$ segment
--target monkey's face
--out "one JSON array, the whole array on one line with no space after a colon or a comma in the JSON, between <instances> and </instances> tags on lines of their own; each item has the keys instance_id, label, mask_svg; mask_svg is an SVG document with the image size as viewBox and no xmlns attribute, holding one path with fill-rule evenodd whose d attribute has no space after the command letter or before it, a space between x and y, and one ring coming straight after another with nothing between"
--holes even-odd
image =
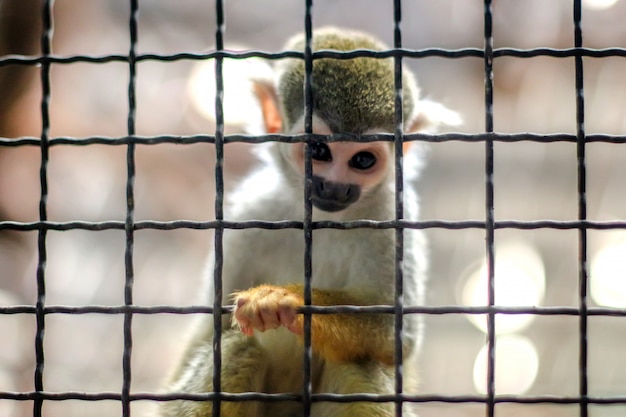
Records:
<instances>
[{"instance_id":1,"label":"monkey's face","mask_svg":"<svg viewBox=\"0 0 626 417\"><path fill-rule=\"evenodd\" d=\"M387 176L387 172L390 168L391 148L390 143L380 142L361 143L355 142L335 142L331 143L315 142L310 145L313 172L312 201L313 206L320 210L328 212L338 212L346 209L358 201L371 190L383 182ZM304 176L304 167L305 145L301 144L291 145L292 154L290 158L294 167L300 174Z\"/></svg>"}]
</instances>

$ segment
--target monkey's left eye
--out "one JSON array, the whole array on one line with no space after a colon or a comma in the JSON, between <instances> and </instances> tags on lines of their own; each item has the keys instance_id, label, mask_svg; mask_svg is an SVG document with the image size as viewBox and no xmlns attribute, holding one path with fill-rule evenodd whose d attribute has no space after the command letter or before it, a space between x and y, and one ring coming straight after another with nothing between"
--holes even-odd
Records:
<instances>
[{"instance_id":1,"label":"monkey's left eye","mask_svg":"<svg viewBox=\"0 0 626 417\"><path fill-rule=\"evenodd\" d=\"M356 169L361 170L365 170L370 168L375 165L376 161L376 156L369 152L359 152L352 157L349 162L349 166Z\"/></svg>"}]
</instances>

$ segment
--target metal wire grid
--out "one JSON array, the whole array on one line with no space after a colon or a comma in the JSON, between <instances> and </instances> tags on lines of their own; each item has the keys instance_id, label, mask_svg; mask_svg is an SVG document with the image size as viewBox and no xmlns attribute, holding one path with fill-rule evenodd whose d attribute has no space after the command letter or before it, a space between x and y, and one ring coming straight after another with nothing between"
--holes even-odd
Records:
<instances>
[{"instance_id":1,"label":"metal wire grid","mask_svg":"<svg viewBox=\"0 0 626 417\"><path fill-rule=\"evenodd\" d=\"M0 307L0 314L33 314L36 318L34 392L0 392L0 399L34 402L33 416L40 417L44 401L81 400L87 401L116 400L121 402L123 417L131 416L131 401L144 400L164 401L178 399L213 402L213 414L219 415L221 401L302 401L307 416L313 401L357 401L396 402L396 415L401 415L402 402L483 403L486 407L486 416L493 417L497 403L550 404L579 404L581 417L588 416L588 404L626 404L626 396L601 397L588 395L587 362L587 321L589 316L626 316L626 309L588 307L587 230L626 229L626 221L592 221L587 219L585 145L594 142L626 144L626 136L586 135L584 124L583 57L626 57L626 48L583 49L581 0L573 0L574 48L493 49L492 0L484 0L484 48L406 50L402 48L401 9L399 0L394 0L394 49L380 52L365 50L345 53L311 50L313 0L306 0L305 25L306 46L304 53L289 51L270 53L255 51L240 53L228 52L223 49L224 19L223 1L216 0L216 51L204 54L183 53L170 55L140 54L136 53L138 0L130 0L129 55L85 56L53 56L51 50L52 26L52 0L43 2L43 26L40 56L0 56L0 65L39 65L42 85L41 137L0 138L0 146L37 146L41 149L39 222L0 221L0 230L38 231L37 300L35 305ZM267 141L304 142L322 139L331 141L346 140L346 135L319 136L312 133L312 100L311 77L313 60L323 57L341 59L360 57L394 58L396 92L395 133L353 137L362 141L386 140L399 145L404 141L442 142L449 141L483 142L485 146L485 220L447 221L403 221L401 146L396 146L396 219L391 221L313 222L310 198L312 169L310 152L306 154L305 221L266 222L262 221L233 222L224 219L223 203L224 193L223 168L224 144L236 142L258 143ZM214 392L202 394L183 394L131 393L132 318L134 314L213 314L215 330L215 369L221 368L221 315L231 309L222 305L222 239L224 229L240 229L245 228L302 229L305 241L305 334L304 377L302 394L222 393L219 371L214 374ZM312 394L311 387L310 315L362 311L395 314L395 354L398 359L402 354L400 338L403 314L486 314L488 318L488 353L487 392L485 396L408 395L402 392L402 373L399 365L396 370L395 394L384 395L364 394ZM495 314L571 315L579 317L579 396L496 396L495 383ZM480 307L444 306L402 306L402 232L404 228L485 229L488 268L488 306ZM394 305L361 307L349 306L321 307L311 306L311 253L312 231L321 228L350 229L354 228L395 229L397 242L396 277L396 301ZM494 270L494 230L507 229L577 229L579 237L579 307L501 307L495 305ZM569 221L540 220L536 221L494 220L494 143L498 142L532 141L541 143L570 142L577 144L578 176L578 219ZM402 130L402 58L442 57L449 58L475 57L484 59L485 85L485 133L472 135L455 133L434 135L420 134L405 135ZM505 56L524 58L543 56L560 58L575 57L576 134L498 134L493 131L493 60ZM241 135L224 135L222 62L226 58L243 59L256 56L267 59L300 58L305 60L305 134L296 136L274 135L253 136ZM162 143L188 144L197 143L213 143L216 149L215 179L216 183L215 220L202 222L178 220L166 222L134 221L135 146L139 144L156 145ZM143 229L171 230L180 228L215 230L215 302L213 306L139 306L133 304L133 252L134 232ZM45 315L50 314L84 314L89 313L124 315L123 383L121 392L47 392L43 384ZM174 61L214 59L216 68L216 129L214 135L138 137L135 133L135 99L136 65L143 61ZM85 146L94 144L127 146L126 221L86 222L82 221L50 222L47 218L47 169L50 147L62 145ZM91 305L77 307L46 305L46 235L49 230L63 231L75 229L98 231L113 229L124 230L126 235L124 305L111 307ZM127 136L119 138L105 137L72 138L68 137L49 138L50 69L52 65L85 62L97 64L116 61L129 63Z\"/></svg>"}]
</instances>

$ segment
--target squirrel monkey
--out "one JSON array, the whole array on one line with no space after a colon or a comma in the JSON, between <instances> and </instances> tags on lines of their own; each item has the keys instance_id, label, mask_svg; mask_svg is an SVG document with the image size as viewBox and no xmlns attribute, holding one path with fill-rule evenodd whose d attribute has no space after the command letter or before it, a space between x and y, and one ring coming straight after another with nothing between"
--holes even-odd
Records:
<instances>
[{"instance_id":1,"label":"squirrel monkey","mask_svg":"<svg viewBox=\"0 0 626 417\"><path fill-rule=\"evenodd\" d=\"M302 229L248 229L224 231L223 294L233 294L234 313L223 315L221 387L223 392L301 393L303 384L303 315L297 311L303 305L304 245ZM394 316L390 314L315 314L311 315L312 365L312 388L314 393L394 393ZM313 170L312 185L313 220L392 220L395 216L393 144L389 142L320 142L310 144ZM347 230L319 229L312 233L312 305L394 305L395 255L395 229L378 230L364 228ZM395 131L393 59L357 58L348 60L316 59L313 63L313 132L319 134L348 133L363 134ZM264 165L243 181L230 197L227 220L302 220L304 216L304 170L305 144L268 143ZM298 58L279 61L274 69L275 80L255 80L254 85L267 133L304 134L304 62ZM173 392L204 393L213 391L213 319L205 316L194 334L169 390ZM404 132L424 131L432 123L451 121L456 115L438 104L421 101L415 79L405 67L403 74ZM404 306L421 305L426 264L424 239L420 230L405 230L403 262ZM222 417L281 417L300 415L302 407L298 402L221 401ZM385 46L365 34L329 28L314 31L313 50L385 50ZM358 402L313 402L310 415L328 417L393 416L394 403ZM178 400L161 403L160 415L164 417L211 417L212 402ZM417 315L405 315L402 338L406 381L412 380L410 362L415 356L420 340L420 321ZM417 196L409 184L404 189L404 217L412 221L418 218ZM287 43L286 50L304 50L304 37L300 35ZM209 306L213 303L213 278L209 277L207 294ZM410 407L405 405L405 416L413 415Z\"/></svg>"}]
</instances>

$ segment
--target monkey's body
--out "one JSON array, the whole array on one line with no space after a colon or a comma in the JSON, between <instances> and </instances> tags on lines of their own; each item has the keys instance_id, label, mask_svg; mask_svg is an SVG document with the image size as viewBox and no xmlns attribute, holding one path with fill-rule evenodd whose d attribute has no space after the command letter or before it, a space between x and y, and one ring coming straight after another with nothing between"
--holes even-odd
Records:
<instances>
[{"instance_id":1,"label":"monkey's body","mask_svg":"<svg viewBox=\"0 0 626 417\"><path fill-rule=\"evenodd\" d=\"M224 231L222 282L224 296L235 293L235 313L223 316L221 391L234 393L249 392L302 394L303 390L303 317L296 311L303 305L304 253L304 231L297 229L244 229ZM357 393L390 394L395 393L394 322L393 314L313 314L311 319L313 359L312 368L312 389L314 393ZM349 230L315 229L312 238L312 305L395 305L396 247L395 229L358 228ZM393 220L395 216L395 192L393 145L386 143L319 142L312 145L314 183L313 196L313 220ZM327 107L343 102L331 115L318 107L324 100L317 100L313 116L314 134L390 132L393 128L393 61L367 58L346 61L327 59L314 61L313 82L314 97L327 97ZM304 145L270 143L263 167L245 179L230 196L225 219L238 221L253 220L304 220ZM277 83L261 84L258 92L268 132L303 133L303 106L299 89L303 85L302 60L289 60L279 65ZM174 392L204 393L213 391L213 318L205 317L196 330L170 388ZM425 245L421 230L406 229L403 233L403 306L422 305L426 263ZM288 417L301 415L302 405L298 402L221 401L221 417ZM358 402L313 402L311 412L312 417L389 417L394 415L394 403ZM383 49L381 45L366 35L329 29L315 32L314 49ZM407 383L416 380L414 359L418 350L421 329L418 315L406 314L403 319L403 376ZM418 109L418 90L409 72L405 70L404 124L407 132L419 130L429 118ZM162 404L162 417L211 417L212 402L171 401ZM412 175L406 175L403 189L404 219L418 219L418 204ZM365 84L351 93L369 95L360 100L356 97L333 98L338 91L328 91L338 84L344 89L342 94L351 94L350 83L356 85L350 61L365 74L360 81ZM214 304L213 264L210 264L206 292L208 305ZM301 48L302 39L289 43L289 49ZM404 404L405 417L413 416L412 406ZM293 107L300 106L299 114Z\"/></svg>"},{"instance_id":2,"label":"monkey's body","mask_svg":"<svg viewBox=\"0 0 626 417\"><path fill-rule=\"evenodd\" d=\"M393 304L395 283L395 231L391 229L362 229L348 230L320 229L313 231L312 262L312 284L315 289L368 294L363 304ZM284 328L255 333L254 337L247 337L237 329L230 329L230 315L225 315L223 326L227 331L222 334L222 391L234 392L303 393L303 345L299 337ZM263 284L286 286L304 276L304 231L297 229L272 230L262 229L225 230L224 239L224 261L223 294ZM394 366L373 360L364 360L357 363L329 361L314 353L312 368L313 393L394 393ZM283 200L303 200L303 195L285 196L283 179L276 178L271 171L259 171L250 179L257 184L274 184L274 190L263 189L244 182L239 189L244 195L235 194L229 205L228 220L303 220L303 204L283 204ZM212 321L210 317L199 323L198 333L203 336L195 340L187 354L187 362L194 364L181 369L171 390L198 393L212 391L213 356L212 351ZM406 283L404 305L421 305L424 247L420 230L404 232L405 259L404 272ZM297 402L236 403L223 401L221 406L223 416L293 417L301 415L302 406ZM347 404L322 402L313 404L312 416L392 416L393 403L359 403ZM393 315L388 315L385 325L378 334L366 333L362 327L342 328L343 337L351 341L344 346L349 350L351 345L373 344L376 338L384 338L391 353L393 348ZM416 379L414 363L420 323L416 315L406 315L404 322L406 351L404 374L407 386ZM388 220L394 204L393 188L378 190L388 196L384 200L390 205L383 210L369 210L366 205L363 212L352 218L326 214L314 208L314 219L355 220L359 219ZM165 417L195 416L200 408L203 414L197 416L210 416L212 403L174 402L165 403L161 413ZM408 184L405 188L405 219L415 219L417 214L416 196ZM267 199L275 209L269 212L247 204L239 199ZM213 280L208 279L208 306L213 304ZM349 278L355 276L363 277L357 287ZM250 378L240 385L233 383L241 378L242 374ZM356 245L347 247L342 244L346 239ZM345 262L352 258L359 262Z\"/></svg>"}]
</instances>

